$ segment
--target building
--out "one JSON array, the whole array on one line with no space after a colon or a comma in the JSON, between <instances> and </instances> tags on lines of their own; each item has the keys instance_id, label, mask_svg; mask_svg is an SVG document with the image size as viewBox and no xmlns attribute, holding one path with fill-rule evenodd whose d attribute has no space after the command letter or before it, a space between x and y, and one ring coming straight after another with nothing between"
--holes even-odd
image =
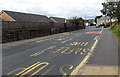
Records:
<instances>
[{"instance_id":1,"label":"building","mask_svg":"<svg viewBox=\"0 0 120 77\"><path fill-rule=\"evenodd\" d=\"M104 16L98 19L97 20L97 25L105 24L111 22L109 21L113 22L118 20L116 18L112 18L112 19L108 16L104 17L106 16Z\"/></svg>"},{"instance_id":2,"label":"building","mask_svg":"<svg viewBox=\"0 0 120 77\"><path fill-rule=\"evenodd\" d=\"M43 15L33 14L25 13L10 11L2 10L0 14L0 18L2 18L2 20L7 21L19 21L32 22L50 22L50 20L47 16Z\"/></svg>"},{"instance_id":3,"label":"building","mask_svg":"<svg viewBox=\"0 0 120 77\"><path fill-rule=\"evenodd\" d=\"M51 22L58 23L65 23L65 18L52 17L48 18L53 21Z\"/></svg>"}]
</instances>

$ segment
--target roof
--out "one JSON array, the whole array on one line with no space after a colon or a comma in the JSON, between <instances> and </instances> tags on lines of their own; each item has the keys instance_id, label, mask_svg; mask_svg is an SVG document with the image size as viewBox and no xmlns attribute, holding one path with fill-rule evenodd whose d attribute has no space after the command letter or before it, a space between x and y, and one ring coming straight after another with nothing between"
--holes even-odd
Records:
<instances>
[{"instance_id":1,"label":"roof","mask_svg":"<svg viewBox=\"0 0 120 77\"><path fill-rule=\"evenodd\" d=\"M50 20L47 16L43 15L34 14L24 13L19 12L9 11L4 10L1 12L5 12L6 13L15 20L18 21L24 21L37 22L50 22Z\"/></svg>"},{"instance_id":2,"label":"roof","mask_svg":"<svg viewBox=\"0 0 120 77\"><path fill-rule=\"evenodd\" d=\"M108 16L104 17L106 16L104 16L99 19L101 20L109 20L111 18Z\"/></svg>"},{"instance_id":3,"label":"roof","mask_svg":"<svg viewBox=\"0 0 120 77\"><path fill-rule=\"evenodd\" d=\"M55 17L50 17L50 18L53 22L60 23L65 23L65 18L61 18Z\"/></svg>"}]
</instances>

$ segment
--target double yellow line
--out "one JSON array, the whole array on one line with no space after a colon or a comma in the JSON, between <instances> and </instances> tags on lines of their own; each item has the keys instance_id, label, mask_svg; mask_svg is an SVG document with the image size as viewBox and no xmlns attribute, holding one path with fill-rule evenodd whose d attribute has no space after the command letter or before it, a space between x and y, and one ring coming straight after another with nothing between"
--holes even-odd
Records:
<instances>
[{"instance_id":1,"label":"double yellow line","mask_svg":"<svg viewBox=\"0 0 120 77\"><path fill-rule=\"evenodd\" d=\"M47 62L41 62L43 63L38 62L26 68L22 71L16 74L17 75L21 75L22 76L27 74L35 69L40 66L44 64L44 66L40 67L38 70L31 74L29 75L34 75L41 71L43 69L48 65L50 64Z\"/></svg>"}]
</instances>

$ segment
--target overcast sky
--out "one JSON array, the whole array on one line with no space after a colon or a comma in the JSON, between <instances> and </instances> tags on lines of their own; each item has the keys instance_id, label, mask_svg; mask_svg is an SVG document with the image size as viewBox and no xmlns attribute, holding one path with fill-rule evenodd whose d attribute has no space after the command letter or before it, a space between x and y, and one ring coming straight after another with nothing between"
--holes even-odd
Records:
<instances>
[{"instance_id":1,"label":"overcast sky","mask_svg":"<svg viewBox=\"0 0 120 77\"><path fill-rule=\"evenodd\" d=\"M103 0L1 0L0 3L0 10L6 10L15 11L29 13L40 14L44 15L57 17L68 18L74 17L74 16L86 18L92 18L98 15L101 15L100 11L102 8L102 7L101 3L105 1Z\"/></svg>"}]
</instances>

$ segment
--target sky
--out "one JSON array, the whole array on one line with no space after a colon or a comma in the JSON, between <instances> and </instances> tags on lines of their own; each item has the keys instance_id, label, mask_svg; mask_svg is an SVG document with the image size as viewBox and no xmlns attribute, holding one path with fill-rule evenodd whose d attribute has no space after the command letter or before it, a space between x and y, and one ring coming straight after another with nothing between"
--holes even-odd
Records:
<instances>
[{"instance_id":1,"label":"sky","mask_svg":"<svg viewBox=\"0 0 120 77\"><path fill-rule=\"evenodd\" d=\"M101 2L102 3L105 1L103 0L0 0L0 11L3 10L15 11L20 12L31 13L36 14L45 15L49 17L51 16L56 17L68 18L75 17L75 16L84 18L89 19L91 19L95 17L96 16L101 15L100 11L102 8Z\"/></svg>"}]
</instances>

